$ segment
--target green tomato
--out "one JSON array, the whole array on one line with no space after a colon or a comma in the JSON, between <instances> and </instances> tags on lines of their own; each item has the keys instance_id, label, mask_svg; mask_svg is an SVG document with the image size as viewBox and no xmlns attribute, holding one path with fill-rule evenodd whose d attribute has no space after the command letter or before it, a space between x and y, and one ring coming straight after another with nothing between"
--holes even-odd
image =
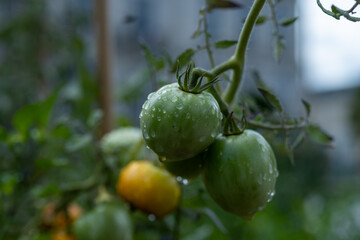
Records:
<instances>
[{"instance_id":1,"label":"green tomato","mask_svg":"<svg viewBox=\"0 0 360 240\"><path fill-rule=\"evenodd\" d=\"M219 136L209 148L206 154L206 161L204 161L203 180L210 195L224 210L238 215L246 219L251 219L256 212L265 208L267 203L271 200L275 193L275 185L278 174L277 166L275 157L271 147L265 139L257 132L250 130L245 130L242 134L229 136Z\"/></svg>"},{"instance_id":2,"label":"green tomato","mask_svg":"<svg viewBox=\"0 0 360 240\"><path fill-rule=\"evenodd\" d=\"M185 179L191 179L197 177L202 172L203 166L203 153L201 153L189 159L188 159L176 161L161 161L161 162L165 169L171 173L176 176L179 176Z\"/></svg>"},{"instance_id":3,"label":"green tomato","mask_svg":"<svg viewBox=\"0 0 360 240\"><path fill-rule=\"evenodd\" d=\"M143 105L140 115L140 122L142 133L147 145L157 154L164 159L179 160L187 159L195 156L201 152L211 144L219 133L221 125L222 115L218 104L214 97L208 92L204 92L196 94L186 92L180 89L178 83L174 83L165 86L154 93L149 94L147 101Z\"/></svg>"},{"instance_id":4,"label":"green tomato","mask_svg":"<svg viewBox=\"0 0 360 240\"><path fill-rule=\"evenodd\" d=\"M130 217L127 210L125 208L112 204L106 203L98 206L92 211L84 215L77 220L74 225L74 233L78 240L100 240L104 239L109 240L131 240L133 234L131 218Z\"/></svg>"},{"instance_id":5,"label":"green tomato","mask_svg":"<svg viewBox=\"0 0 360 240\"><path fill-rule=\"evenodd\" d=\"M135 127L123 127L112 131L103 136L101 140L101 149L102 149L104 153L109 154L115 153L121 151L126 150L135 145L139 143L142 139L142 134L140 129Z\"/></svg>"}]
</instances>

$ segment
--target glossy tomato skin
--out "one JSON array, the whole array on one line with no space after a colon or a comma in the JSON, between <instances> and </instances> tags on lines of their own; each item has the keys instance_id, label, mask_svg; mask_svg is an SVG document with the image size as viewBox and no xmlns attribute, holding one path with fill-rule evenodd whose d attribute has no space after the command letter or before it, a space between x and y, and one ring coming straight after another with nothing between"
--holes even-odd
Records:
<instances>
[{"instance_id":1,"label":"glossy tomato skin","mask_svg":"<svg viewBox=\"0 0 360 240\"><path fill-rule=\"evenodd\" d=\"M180 160L191 158L198 154L211 144L219 133L221 125L222 115L218 104L213 96L209 92L204 92L196 94L186 92L180 89L177 83L173 83L160 88L157 92L149 94L147 101L143 105L140 115L140 123L143 136L148 146L163 159Z\"/></svg>"},{"instance_id":2,"label":"glossy tomato skin","mask_svg":"<svg viewBox=\"0 0 360 240\"><path fill-rule=\"evenodd\" d=\"M256 212L264 209L275 193L275 186L278 173L276 161L273 151L267 141L257 132L250 130L245 130L242 134L229 136L219 136L208 149L204 165L203 176L203 180L210 195L224 210L238 215L246 219L251 219Z\"/></svg>"},{"instance_id":3,"label":"glossy tomato skin","mask_svg":"<svg viewBox=\"0 0 360 240\"><path fill-rule=\"evenodd\" d=\"M128 212L124 207L109 203L105 203L100 205L99 205L92 211L85 214L76 221L73 228L76 239L83 240L104 240L102 239L111 240L131 240L133 235L133 231L132 224L130 216Z\"/></svg>"},{"instance_id":4,"label":"glossy tomato skin","mask_svg":"<svg viewBox=\"0 0 360 240\"><path fill-rule=\"evenodd\" d=\"M146 213L153 214L158 218L162 218L175 210L179 203L181 190L176 178L164 169L156 166L149 161L138 161L131 161L126 167L121 170L116 187L119 195L124 199L135 207Z\"/></svg>"}]
</instances>

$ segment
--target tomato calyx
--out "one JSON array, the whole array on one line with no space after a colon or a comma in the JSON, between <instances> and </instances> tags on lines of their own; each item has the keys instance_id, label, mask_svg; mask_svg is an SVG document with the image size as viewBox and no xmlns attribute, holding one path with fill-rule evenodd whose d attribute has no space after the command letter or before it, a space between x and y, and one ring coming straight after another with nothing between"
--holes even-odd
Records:
<instances>
[{"instance_id":1,"label":"tomato calyx","mask_svg":"<svg viewBox=\"0 0 360 240\"><path fill-rule=\"evenodd\" d=\"M202 85L203 78L205 77L206 73L200 74L202 75L196 74L193 71L195 65L191 62L186 68L185 72L184 72L180 74L179 71L179 63L176 72L176 77L178 81L180 91L181 90L189 93L198 94L202 92L210 87L214 84L219 81L219 79L215 77L210 81Z\"/></svg>"},{"instance_id":2,"label":"tomato calyx","mask_svg":"<svg viewBox=\"0 0 360 240\"><path fill-rule=\"evenodd\" d=\"M224 136L239 135L243 133L246 128L247 124L247 123L246 119L244 115L243 116L240 120L240 122L233 116L233 112L231 112L225 120L224 124L223 133ZM240 124L240 128L239 126Z\"/></svg>"}]
</instances>

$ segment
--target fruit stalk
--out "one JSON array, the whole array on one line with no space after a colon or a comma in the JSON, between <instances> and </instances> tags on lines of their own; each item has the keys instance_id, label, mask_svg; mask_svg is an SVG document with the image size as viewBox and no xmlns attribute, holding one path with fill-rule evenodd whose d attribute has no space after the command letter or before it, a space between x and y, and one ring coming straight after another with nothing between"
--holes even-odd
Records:
<instances>
[{"instance_id":1,"label":"fruit stalk","mask_svg":"<svg viewBox=\"0 0 360 240\"><path fill-rule=\"evenodd\" d=\"M236 48L235 53L228 61L234 65L233 69L233 73L232 80L230 84L226 90L224 96L224 100L230 105L233 101L242 78L245 60L245 56L248 43L252 30L256 22L258 16L262 9L264 5L266 0L255 0L251 9L247 17L242 30L239 37L238 43Z\"/></svg>"}]
</instances>

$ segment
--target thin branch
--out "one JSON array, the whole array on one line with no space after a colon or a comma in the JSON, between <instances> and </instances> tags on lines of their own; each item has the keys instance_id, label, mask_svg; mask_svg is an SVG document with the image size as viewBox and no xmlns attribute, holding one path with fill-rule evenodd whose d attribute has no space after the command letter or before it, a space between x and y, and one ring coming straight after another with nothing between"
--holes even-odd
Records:
<instances>
[{"instance_id":1,"label":"thin branch","mask_svg":"<svg viewBox=\"0 0 360 240\"><path fill-rule=\"evenodd\" d=\"M283 130L287 131L288 130L292 130L304 128L308 125L307 121L303 121L299 123L295 124L277 124L263 123L248 119L247 120L247 124L252 127L265 129L270 130Z\"/></svg>"}]
</instances>

